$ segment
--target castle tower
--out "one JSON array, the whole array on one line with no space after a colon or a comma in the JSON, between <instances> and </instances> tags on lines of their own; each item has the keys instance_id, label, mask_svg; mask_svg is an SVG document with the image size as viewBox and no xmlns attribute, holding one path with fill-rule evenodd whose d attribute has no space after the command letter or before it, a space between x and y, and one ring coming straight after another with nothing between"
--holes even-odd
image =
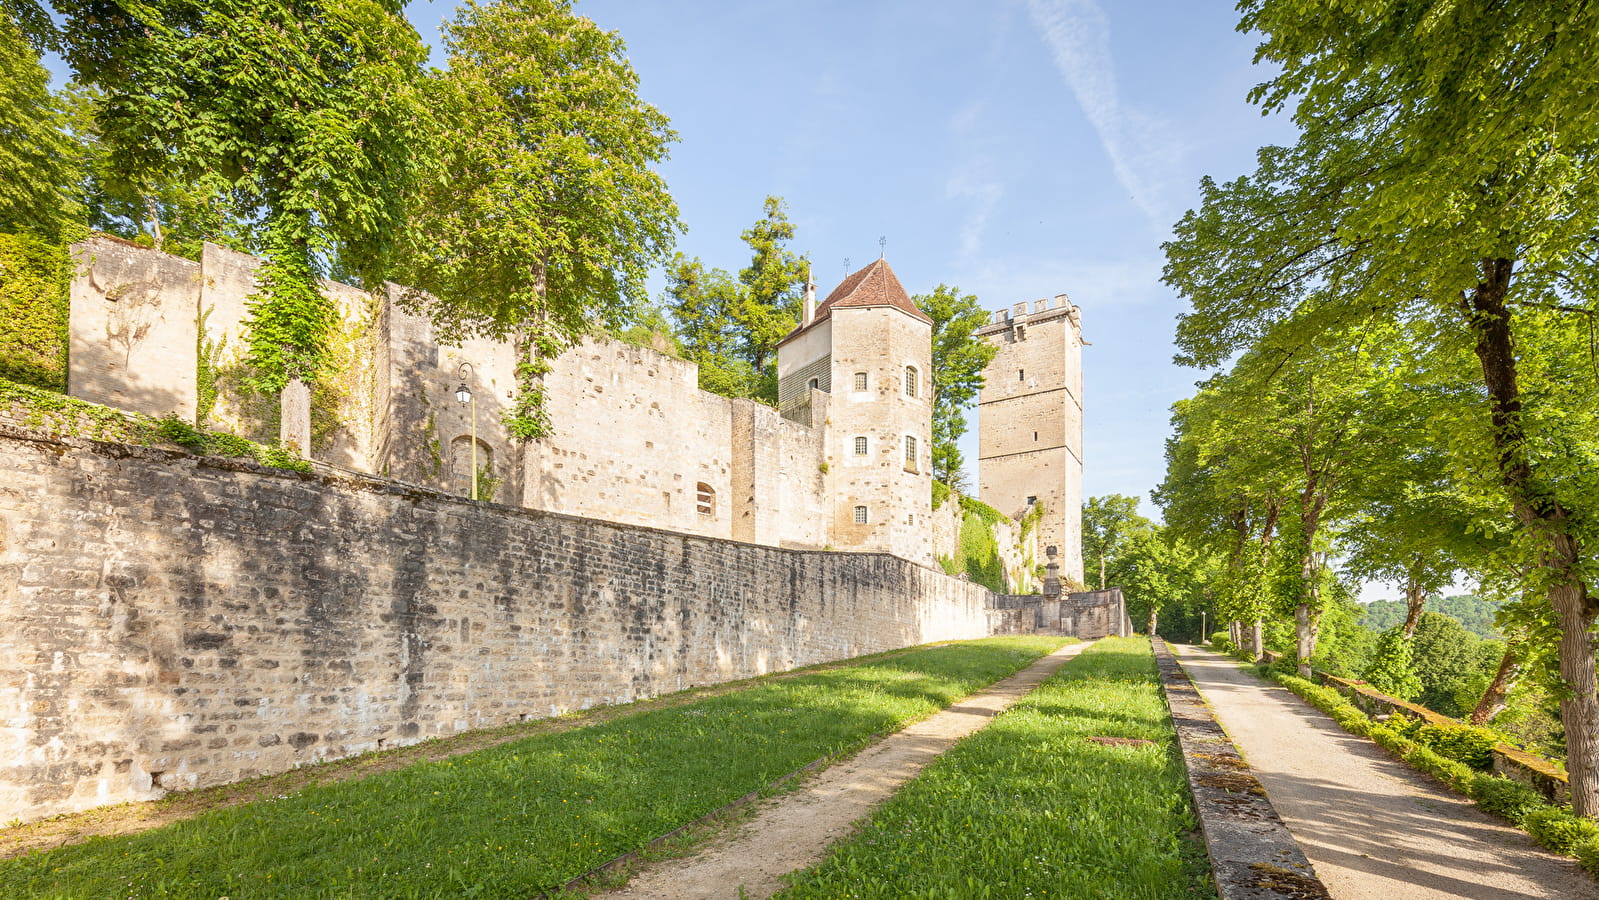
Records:
<instances>
[{"instance_id":1,"label":"castle tower","mask_svg":"<svg viewBox=\"0 0 1599 900\"><path fill-rule=\"evenodd\" d=\"M984 386L979 395L979 499L1018 519L1035 503L1043 503L1045 510L1039 525L1039 546L1058 546L1062 577L1083 581L1081 529L1083 439L1080 311L1063 293L1052 300L1037 300L1030 313L1026 302L996 313L992 322L975 333L999 349L984 373Z\"/></svg>"},{"instance_id":2,"label":"castle tower","mask_svg":"<svg viewBox=\"0 0 1599 900\"><path fill-rule=\"evenodd\" d=\"M886 261L881 258L846 278L812 313L815 286L808 286L804 320L778 347L779 404L785 416L826 428L828 483L831 502L830 544L837 549L888 552L918 562L932 564L931 513L931 319L915 305Z\"/></svg>"}]
</instances>

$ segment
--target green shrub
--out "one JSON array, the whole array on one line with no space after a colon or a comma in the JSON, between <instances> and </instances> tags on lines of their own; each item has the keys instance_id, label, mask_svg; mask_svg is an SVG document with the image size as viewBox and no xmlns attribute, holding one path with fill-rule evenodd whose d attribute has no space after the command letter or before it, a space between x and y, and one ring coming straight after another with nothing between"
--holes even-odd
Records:
<instances>
[{"instance_id":1,"label":"green shrub","mask_svg":"<svg viewBox=\"0 0 1599 900\"><path fill-rule=\"evenodd\" d=\"M997 593L1007 593L1008 589L1004 566L998 555L998 543L990 524L976 513L968 513L963 520L958 540L958 571L966 575L971 581L982 585Z\"/></svg>"},{"instance_id":2,"label":"green shrub","mask_svg":"<svg viewBox=\"0 0 1599 900\"><path fill-rule=\"evenodd\" d=\"M1009 517L995 508L974 498L960 494L959 501L960 507L965 513L978 516L990 527L1002 521L1010 521Z\"/></svg>"},{"instance_id":3,"label":"green shrub","mask_svg":"<svg viewBox=\"0 0 1599 900\"><path fill-rule=\"evenodd\" d=\"M1402 700L1411 700L1420 695L1423 686L1415 672L1412 660L1412 645L1404 636L1401 628L1397 626L1385 632L1379 637L1374 658L1362 674L1362 678L1377 690Z\"/></svg>"},{"instance_id":4,"label":"green shrub","mask_svg":"<svg viewBox=\"0 0 1599 900\"><path fill-rule=\"evenodd\" d=\"M1520 824L1539 844L1556 853L1573 854L1579 847L1590 845L1599 838L1599 822L1583 817L1579 817L1564 809L1549 807L1531 812L1524 816Z\"/></svg>"},{"instance_id":5,"label":"green shrub","mask_svg":"<svg viewBox=\"0 0 1599 900\"><path fill-rule=\"evenodd\" d=\"M204 454L210 451L210 442L208 436L174 414L170 414L159 419L156 424L156 435L161 439L177 445L195 454Z\"/></svg>"},{"instance_id":6,"label":"green shrub","mask_svg":"<svg viewBox=\"0 0 1599 900\"><path fill-rule=\"evenodd\" d=\"M1527 785L1505 778L1479 773L1469 783L1467 792L1483 810L1519 824L1529 813L1548 806L1543 796Z\"/></svg>"},{"instance_id":7,"label":"green shrub","mask_svg":"<svg viewBox=\"0 0 1599 900\"><path fill-rule=\"evenodd\" d=\"M1232 645L1230 632L1226 630L1222 630L1211 633L1209 642L1213 647L1224 652L1230 652Z\"/></svg>"},{"instance_id":8,"label":"green shrub","mask_svg":"<svg viewBox=\"0 0 1599 900\"><path fill-rule=\"evenodd\" d=\"M949 486L935 479L931 483L931 505L933 510L939 509L943 503L947 500L951 492Z\"/></svg>"},{"instance_id":9,"label":"green shrub","mask_svg":"<svg viewBox=\"0 0 1599 900\"><path fill-rule=\"evenodd\" d=\"M1417 742L1434 750L1444 757L1463 763L1479 771L1491 770L1493 760L1492 750L1498 742L1496 735L1490 730L1466 725L1424 725L1415 730L1414 738Z\"/></svg>"},{"instance_id":10,"label":"green shrub","mask_svg":"<svg viewBox=\"0 0 1599 900\"><path fill-rule=\"evenodd\" d=\"M1583 868L1591 875L1599 877L1599 839L1592 839L1578 844L1573 850L1574 854L1579 860Z\"/></svg>"}]
</instances>

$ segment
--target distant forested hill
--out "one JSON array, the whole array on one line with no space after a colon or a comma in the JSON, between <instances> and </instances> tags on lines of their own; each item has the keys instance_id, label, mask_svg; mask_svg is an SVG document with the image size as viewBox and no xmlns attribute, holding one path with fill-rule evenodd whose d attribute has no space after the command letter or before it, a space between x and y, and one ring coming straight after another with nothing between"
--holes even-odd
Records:
<instances>
[{"instance_id":1,"label":"distant forested hill","mask_svg":"<svg viewBox=\"0 0 1599 900\"><path fill-rule=\"evenodd\" d=\"M1486 639L1503 639L1493 626L1493 618L1499 604L1470 595L1461 595L1442 598L1428 598L1424 604L1424 609L1444 614L1456 619L1468 630ZM1366 612L1359 624L1377 631L1382 631L1404 622L1407 606L1403 600L1376 601L1366 605Z\"/></svg>"}]
</instances>

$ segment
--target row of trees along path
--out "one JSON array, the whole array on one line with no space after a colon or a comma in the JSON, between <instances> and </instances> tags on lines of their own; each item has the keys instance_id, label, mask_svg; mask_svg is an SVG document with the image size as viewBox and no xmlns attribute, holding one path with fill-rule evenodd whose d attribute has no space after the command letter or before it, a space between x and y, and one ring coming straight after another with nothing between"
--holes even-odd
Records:
<instances>
[{"instance_id":1,"label":"row of trees along path","mask_svg":"<svg viewBox=\"0 0 1599 900\"><path fill-rule=\"evenodd\" d=\"M1442 787L1390 757L1371 742L1345 732L1328 717L1285 690L1262 682L1225 656L1192 647L1173 645L1173 650L1266 789L1273 804L1336 900L1448 900L1509 900L1599 898L1599 887L1571 860L1543 852L1523 833L1477 809L1469 800Z\"/></svg>"}]
</instances>

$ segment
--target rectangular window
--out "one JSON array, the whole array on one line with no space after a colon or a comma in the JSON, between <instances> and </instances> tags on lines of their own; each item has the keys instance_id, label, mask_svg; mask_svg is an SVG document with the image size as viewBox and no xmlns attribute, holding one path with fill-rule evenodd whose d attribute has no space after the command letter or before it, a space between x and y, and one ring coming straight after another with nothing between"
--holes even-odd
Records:
<instances>
[{"instance_id":1,"label":"rectangular window","mask_svg":"<svg viewBox=\"0 0 1599 900\"><path fill-rule=\"evenodd\" d=\"M905 396L911 398L917 397L918 393L918 373L916 368L912 366L905 366L904 378Z\"/></svg>"},{"instance_id":2,"label":"rectangular window","mask_svg":"<svg viewBox=\"0 0 1599 900\"><path fill-rule=\"evenodd\" d=\"M868 452L868 439L863 436L858 436L854 438L854 455L859 456L866 456Z\"/></svg>"},{"instance_id":3,"label":"rectangular window","mask_svg":"<svg viewBox=\"0 0 1599 900\"><path fill-rule=\"evenodd\" d=\"M1018 369L1018 381L1024 381L1024 370Z\"/></svg>"},{"instance_id":4,"label":"rectangular window","mask_svg":"<svg viewBox=\"0 0 1599 900\"><path fill-rule=\"evenodd\" d=\"M867 510L867 506L854 506L854 524L867 524L868 520Z\"/></svg>"},{"instance_id":5,"label":"rectangular window","mask_svg":"<svg viewBox=\"0 0 1599 900\"><path fill-rule=\"evenodd\" d=\"M868 386L867 373L863 372L858 372L854 374L854 391L866 391Z\"/></svg>"},{"instance_id":6,"label":"rectangular window","mask_svg":"<svg viewBox=\"0 0 1599 900\"><path fill-rule=\"evenodd\" d=\"M909 470L915 471L917 466L917 441L915 437L907 435L905 438L904 448L905 452L905 467Z\"/></svg>"}]
</instances>

